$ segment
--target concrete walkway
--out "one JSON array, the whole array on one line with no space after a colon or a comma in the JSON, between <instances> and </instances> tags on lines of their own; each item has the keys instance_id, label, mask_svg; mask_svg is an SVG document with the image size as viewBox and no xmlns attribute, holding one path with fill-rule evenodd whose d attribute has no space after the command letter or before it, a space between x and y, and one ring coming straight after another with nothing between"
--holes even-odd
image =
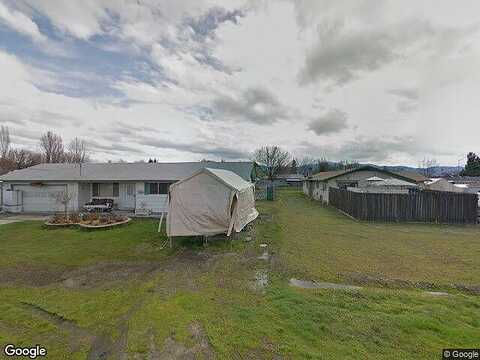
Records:
<instances>
[{"instance_id":1,"label":"concrete walkway","mask_svg":"<svg viewBox=\"0 0 480 360\"><path fill-rule=\"evenodd\" d=\"M357 286L341 284L321 282L313 281L303 280L292 278L290 281L290 285L296 287L307 289L326 289L349 290L360 290L362 287Z\"/></svg>"},{"instance_id":2,"label":"concrete walkway","mask_svg":"<svg viewBox=\"0 0 480 360\"><path fill-rule=\"evenodd\" d=\"M48 218L48 216L40 215L8 215L10 216L0 217L0 225L2 225L19 222L26 221L46 221Z\"/></svg>"}]
</instances>

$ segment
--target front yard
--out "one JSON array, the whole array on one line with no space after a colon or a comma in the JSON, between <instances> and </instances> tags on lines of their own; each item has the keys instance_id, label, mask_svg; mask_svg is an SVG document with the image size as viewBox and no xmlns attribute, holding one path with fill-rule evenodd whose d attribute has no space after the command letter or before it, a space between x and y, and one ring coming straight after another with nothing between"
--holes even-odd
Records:
<instances>
[{"instance_id":1,"label":"front yard","mask_svg":"<svg viewBox=\"0 0 480 360\"><path fill-rule=\"evenodd\" d=\"M156 233L156 221L137 220L125 227L99 232L65 229L45 230L38 221L0 225L0 344L45 345L50 359L161 359L165 358L236 359L336 359L405 359L438 358L445 347L478 347L480 336L480 296L472 295L480 282L480 228L472 227L357 223L305 199L298 192L282 191L277 201L257 203L261 215L253 229L239 235L235 241L213 240L204 248L201 240L183 239L176 241L173 249L161 248L165 237ZM325 281L360 284L366 287L358 291L296 289L287 285L290 277ZM421 288L449 291L450 296L431 296ZM261 243L268 243L269 259L259 258L263 251ZM258 274L269 284L264 288Z\"/></svg>"}]
</instances>

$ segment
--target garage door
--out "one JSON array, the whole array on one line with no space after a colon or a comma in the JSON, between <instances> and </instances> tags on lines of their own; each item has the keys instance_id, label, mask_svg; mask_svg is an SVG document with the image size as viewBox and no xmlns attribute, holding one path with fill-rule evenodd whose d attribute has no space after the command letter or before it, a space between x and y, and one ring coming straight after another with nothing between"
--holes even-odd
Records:
<instances>
[{"instance_id":1,"label":"garage door","mask_svg":"<svg viewBox=\"0 0 480 360\"><path fill-rule=\"evenodd\" d=\"M23 212L55 212L63 210L63 205L58 203L56 199L59 193L65 191L66 187L65 185L48 186L38 186L17 185L13 189L22 191L23 201Z\"/></svg>"}]
</instances>

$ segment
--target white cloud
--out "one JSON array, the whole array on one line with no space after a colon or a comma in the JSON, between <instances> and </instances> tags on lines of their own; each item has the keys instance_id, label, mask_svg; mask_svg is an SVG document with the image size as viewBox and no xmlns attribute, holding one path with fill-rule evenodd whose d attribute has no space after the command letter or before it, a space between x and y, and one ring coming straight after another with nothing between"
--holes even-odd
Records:
<instances>
[{"instance_id":1,"label":"white cloud","mask_svg":"<svg viewBox=\"0 0 480 360\"><path fill-rule=\"evenodd\" d=\"M278 144L297 153L351 160L416 164L422 157L437 157L439 161L456 163L458 153L476 149L480 128L477 95L480 81L477 69L480 59L475 2L468 3L472 11L445 2L422 0L406 8L402 2L330 0L266 1L262 2L206 0L198 1L117 0L55 1L7 1L7 12L0 15L5 25L32 38L54 37L33 42L60 45L64 51L76 43L88 50L88 66L82 67L83 56L66 61L32 59L6 43L1 45L0 122L9 125L19 144L34 146L36 134L51 129L63 134L67 140L74 135L92 139L99 160L122 158L126 160L154 157L167 161L197 160L207 156L231 158L246 156L263 144ZM111 51L113 74L104 74L104 66L96 68L95 48ZM53 25L53 34L48 26L42 35L32 18ZM90 83L104 85L94 96L88 91ZM27 40L21 47L28 49L32 44ZM105 53L99 53L99 62L105 61Z\"/></svg>"},{"instance_id":2,"label":"white cloud","mask_svg":"<svg viewBox=\"0 0 480 360\"><path fill-rule=\"evenodd\" d=\"M23 13L14 9L10 9L5 5L0 2L0 23L4 23L6 25L10 28L18 32L31 38L35 42L39 42L41 43L46 42L47 38L41 33L36 23Z\"/></svg>"}]
</instances>

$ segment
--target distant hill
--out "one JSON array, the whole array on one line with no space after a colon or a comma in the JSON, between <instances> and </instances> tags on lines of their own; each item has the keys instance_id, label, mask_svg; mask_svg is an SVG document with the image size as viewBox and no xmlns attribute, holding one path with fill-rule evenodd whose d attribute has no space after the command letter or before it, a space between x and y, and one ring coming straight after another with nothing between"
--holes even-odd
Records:
<instances>
[{"instance_id":1,"label":"distant hill","mask_svg":"<svg viewBox=\"0 0 480 360\"><path fill-rule=\"evenodd\" d=\"M452 166L435 166L428 169L432 177L437 177L449 175L455 175L459 173L464 167ZM414 167L402 166L383 166L388 170L396 172L397 171L402 171L417 172L422 174L424 173L424 169Z\"/></svg>"},{"instance_id":2,"label":"distant hill","mask_svg":"<svg viewBox=\"0 0 480 360\"><path fill-rule=\"evenodd\" d=\"M434 166L427 169L431 177L439 177L451 175L457 175L464 168L457 166ZM394 172L413 172L418 173L424 175L424 169L408 166L385 166L374 164L362 163L358 163L358 166L370 165L385 169ZM299 173L305 174L306 171L309 175L310 174L318 172L318 162L316 161L311 164L305 169L303 166L299 165L297 169ZM342 163L337 162L327 161L329 167L328 171L335 170L343 169Z\"/></svg>"}]
</instances>

